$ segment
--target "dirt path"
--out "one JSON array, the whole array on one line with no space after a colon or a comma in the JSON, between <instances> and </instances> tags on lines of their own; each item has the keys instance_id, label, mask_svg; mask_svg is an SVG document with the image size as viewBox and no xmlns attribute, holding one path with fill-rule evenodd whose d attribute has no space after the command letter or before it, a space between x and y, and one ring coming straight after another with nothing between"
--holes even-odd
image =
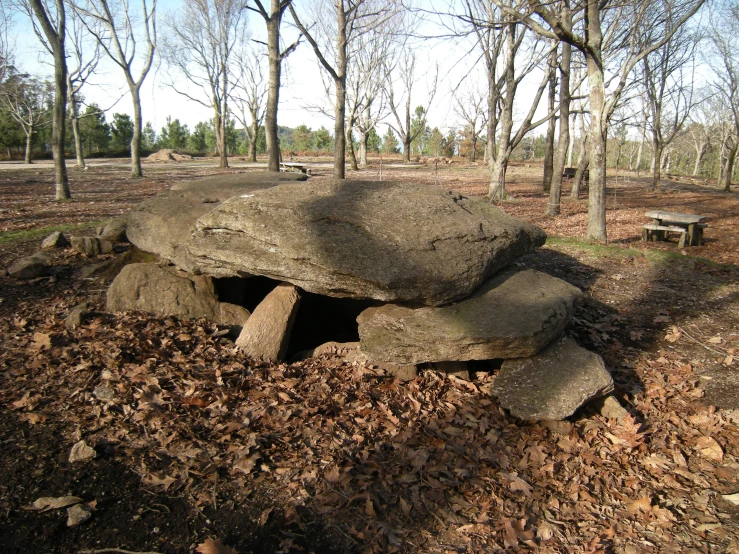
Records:
<instances>
[{"instance_id":1,"label":"dirt path","mask_svg":"<svg viewBox=\"0 0 739 554\"><path fill-rule=\"evenodd\" d=\"M662 192L646 192L643 181L620 179L609 188L609 245L592 245L578 240L585 232L586 201L564 203L561 219L542 216L547 199L538 191L536 168L514 167L507 211L542 226L556 239L521 262L569 281L586 292L567 333L603 356L617 383L617 396L631 414L624 421L606 420L589 407L566 422L527 425L508 416L489 393L494 374L481 365L471 384L426 372L407 385L331 358L274 366L249 364L209 322L103 313L107 277L80 278L79 269L94 262L66 250L55 252L55 277L19 282L0 276L0 542L6 552L74 552L115 547L135 551L190 553L211 538L244 552L494 552L516 547L523 552L738 552L739 509L722 496L739 492L739 384L736 377L739 342L738 195L666 182ZM144 180L127 179L124 167L95 167L73 179L73 203L53 203L51 173L38 169L0 173L0 228L5 233L67 225L90 225L110 217L177 181L214 171L184 164L149 169ZM678 250L675 242L641 245L642 212L655 207L710 215L706 247ZM482 195L487 185L483 168L452 165L435 175L433 168L384 168L385 174ZM79 495L96 509L88 522L68 529L65 509L40 513L23 509L41 496ZM2 234L0 267L36 248L38 241ZM84 300L97 312L83 327L69 332L62 324L69 309ZM83 438L98 454L91 462L71 464L67 459L72 445ZM315 179L329 178L330 169L318 169Z\"/></svg>"}]
</instances>

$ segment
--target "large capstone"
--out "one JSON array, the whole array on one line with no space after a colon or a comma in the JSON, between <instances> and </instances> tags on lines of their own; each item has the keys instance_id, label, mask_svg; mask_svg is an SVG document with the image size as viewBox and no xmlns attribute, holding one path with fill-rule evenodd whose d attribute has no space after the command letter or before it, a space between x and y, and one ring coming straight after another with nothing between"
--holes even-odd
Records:
<instances>
[{"instance_id":1,"label":"large capstone","mask_svg":"<svg viewBox=\"0 0 739 554\"><path fill-rule=\"evenodd\" d=\"M574 305L581 295L580 290L562 280L534 270L505 271L487 281L474 296L451 306L412 308L391 304L365 310L358 318L361 350L374 360L403 365L431 362L518 358L533 356L561 334L573 314Z\"/></svg>"},{"instance_id":2,"label":"large capstone","mask_svg":"<svg viewBox=\"0 0 739 554\"><path fill-rule=\"evenodd\" d=\"M503 407L509 410L512 415L524 420L561 420L571 415L583 404L593 399L598 398L612 391L614 387L614 383L600 356L579 346L569 338L564 337L554 343L539 354L530 358L515 360L505 360L491 390Z\"/></svg>"},{"instance_id":3,"label":"large capstone","mask_svg":"<svg viewBox=\"0 0 739 554\"><path fill-rule=\"evenodd\" d=\"M251 274L289 282L307 291L330 296L432 305L443 305L468 296L493 274L521 255L531 252L544 243L546 236L538 227L515 219L489 203L436 187L410 183L337 181L339 182L289 183L232 197L198 218L196 234L179 244L187 244L187 257L200 272L220 277Z\"/></svg>"},{"instance_id":4,"label":"large capstone","mask_svg":"<svg viewBox=\"0 0 739 554\"><path fill-rule=\"evenodd\" d=\"M139 311L161 315L171 315L183 318L206 318L224 325L241 327L248 319L250 315L248 310L240 306L219 301L212 277L191 275L172 267L163 267L156 264L134 263L125 266L114 280L107 292L106 309L112 312Z\"/></svg>"},{"instance_id":5,"label":"large capstone","mask_svg":"<svg viewBox=\"0 0 739 554\"><path fill-rule=\"evenodd\" d=\"M247 195L257 190L274 186L282 181L289 180L293 181L299 178L290 174L278 174L263 172L255 172L213 176L178 184L143 202L131 210L126 217L126 237L141 250L156 254L189 272L198 272L198 267L190 258L185 250L198 218L233 196Z\"/></svg>"}]
</instances>

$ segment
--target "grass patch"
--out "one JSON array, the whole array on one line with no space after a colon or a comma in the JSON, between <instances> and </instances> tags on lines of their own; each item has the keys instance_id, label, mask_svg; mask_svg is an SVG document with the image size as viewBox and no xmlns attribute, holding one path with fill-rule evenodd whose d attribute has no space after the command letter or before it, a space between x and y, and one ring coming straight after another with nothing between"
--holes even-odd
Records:
<instances>
[{"instance_id":1,"label":"grass patch","mask_svg":"<svg viewBox=\"0 0 739 554\"><path fill-rule=\"evenodd\" d=\"M69 233L79 231L85 231L105 224L107 221L97 221L78 224L63 224L34 229L6 231L7 232L0 232L0 245L5 245L20 242L28 242L36 240L41 240L53 232L58 231Z\"/></svg>"},{"instance_id":2,"label":"grass patch","mask_svg":"<svg viewBox=\"0 0 739 554\"><path fill-rule=\"evenodd\" d=\"M720 269L735 270L739 268L732 264L723 264L698 256L684 255L681 250L671 251L665 251L653 249L628 247L617 244L606 244L595 241L570 237L549 236L545 245L555 248L559 246L574 248L597 258L605 257L612 258L643 257L656 265L666 265L672 263L684 263L688 261L694 264L700 264L713 269Z\"/></svg>"}]
</instances>

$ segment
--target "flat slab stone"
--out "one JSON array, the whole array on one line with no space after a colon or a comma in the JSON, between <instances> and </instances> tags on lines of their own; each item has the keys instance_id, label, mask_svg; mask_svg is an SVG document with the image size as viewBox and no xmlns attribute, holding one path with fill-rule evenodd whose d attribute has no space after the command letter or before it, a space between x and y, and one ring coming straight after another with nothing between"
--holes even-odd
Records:
<instances>
[{"instance_id":1,"label":"flat slab stone","mask_svg":"<svg viewBox=\"0 0 739 554\"><path fill-rule=\"evenodd\" d=\"M488 280L475 295L454 305L439 307L410 308L393 304L367 309L358 316L361 349L372 359L402 365L436 362L518 358L533 356L562 333L572 316L575 303L582 295L580 290L562 280L534 270L507 271Z\"/></svg>"},{"instance_id":2,"label":"flat slab stone","mask_svg":"<svg viewBox=\"0 0 739 554\"><path fill-rule=\"evenodd\" d=\"M269 361L283 361L286 355L292 328L300 303L300 294L295 287L286 283L282 283L269 293L256 308L244 325L238 338L236 344L246 355L254 359Z\"/></svg>"},{"instance_id":3,"label":"flat slab stone","mask_svg":"<svg viewBox=\"0 0 739 554\"><path fill-rule=\"evenodd\" d=\"M257 190L274 186L285 180L295 180L295 178L267 172L254 172L213 176L177 184L133 208L125 217L125 234L128 240L141 250L159 255L184 270L193 273L198 272L198 266L190 259L184 247L194 229L197 219L230 197L252 193Z\"/></svg>"},{"instance_id":4,"label":"flat slab stone","mask_svg":"<svg viewBox=\"0 0 739 554\"><path fill-rule=\"evenodd\" d=\"M579 346L569 338L563 337L536 356L517 360L505 360L493 384L492 391L504 408L508 409L513 416L529 421L546 420L560 420L570 416L580 407L592 399L598 398L612 391L614 387L613 381L600 356Z\"/></svg>"},{"instance_id":5,"label":"flat slab stone","mask_svg":"<svg viewBox=\"0 0 739 554\"><path fill-rule=\"evenodd\" d=\"M489 203L436 187L409 183L342 181L289 183L231 198L198 219L196 232L187 244L188 253L201 272L220 277L248 274L289 282L305 290L323 295L431 305L443 305L468 296L493 274L520 256L534 250L545 242L546 236L538 227L515 219Z\"/></svg>"},{"instance_id":6,"label":"flat slab stone","mask_svg":"<svg viewBox=\"0 0 739 554\"><path fill-rule=\"evenodd\" d=\"M7 270L10 276L19 279L31 279L49 274L51 258L46 254L42 252L38 252L32 255L27 256L13 263Z\"/></svg>"}]
</instances>

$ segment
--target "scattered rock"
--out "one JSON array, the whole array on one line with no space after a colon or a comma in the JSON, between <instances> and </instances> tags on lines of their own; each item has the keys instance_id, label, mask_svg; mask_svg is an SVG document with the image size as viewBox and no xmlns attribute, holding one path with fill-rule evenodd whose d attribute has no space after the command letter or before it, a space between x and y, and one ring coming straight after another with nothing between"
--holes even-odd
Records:
<instances>
[{"instance_id":1,"label":"scattered rock","mask_svg":"<svg viewBox=\"0 0 739 554\"><path fill-rule=\"evenodd\" d=\"M88 303L84 302L72 308L65 320L65 328L70 331L71 331L82 325L89 316Z\"/></svg>"},{"instance_id":2,"label":"scattered rock","mask_svg":"<svg viewBox=\"0 0 739 554\"><path fill-rule=\"evenodd\" d=\"M231 198L203 214L197 221L197 230L187 241L187 253L202 272L216 276L259 275L292 283L307 291L330 296L442 305L468 296L493 274L521 255L531 252L544 243L547 235L539 228L511 217L490 203L438 188L409 183L339 181L335 182L310 182L297 184L288 183Z\"/></svg>"},{"instance_id":3,"label":"scattered rock","mask_svg":"<svg viewBox=\"0 0 739 554\"><path fill-rule=\"evenodd\" d=\"M402 381L409 381L415 379L418 373L418 369L416 365L409 364L403 365L387 363L382 363L378 364L373 364L385 370L388 374L398 378Z\"/></svg>"},{"instance_id":4,"label":"scattered rock","mask_svg":"<svg viewBox=\"0 0 739 554\"><path fill-rule=\"evenodd\" d=\"M249 356L255 359L277 361L284 360L289 342L290 334L300 302L300 296L298 290L292 285L282 283L266 296L264 300L259 304L244 325L241 333L235 344Z\"/></svg>"},{"instance_id":5,"label":"scattered rock","mask_svg":"<svg viewBox=\"0 0 739 554\"><path fill-rule=\"evenodd\" d=\"M296 354L293 358L295 360L302 360L317 357L324 355L330 355L344 357L359 351L360 342L355 342L341 343L332 341L320 345L312 349L302 351Z\"/></svg>"},{"instance_id":6,"label":"scattered rock","mask_svg":"<svg viewBox=\"0 0 739 554\"><path fill-rule=\"evenodd\" d=\"M492 278L473 296L454 305L437 308L427 307L415 309L392 304L365 310L358 318L361 350L374 360L399 364L417 364L427 362L503 359L533 356L562 333L573 314L574 305L581 295L580 290L557 278L532 270L503 273Z\"/></svg>"},{"instance_id":7,"label":"scattered rock","mask_svg":"<svg viewBox=\"0 0 739 554\"><path fill-rule=\"evenodd\" d=\"M106 385L100 385L94 389L93 394L98 400L105 402L111 402L115 399L116 395L114 389Z\"/></svg>"},{"instance_id":8,"label":"scattered rock","mask_svg":"<svg viewBox=\"0 0 739 554\"><path fill-rule=\"evenodd\" d=\"M67 527L74 527L88 520L92 515L92 509L86 504L77 504L67 509L67 513L68 517L67 522Z\"/></svg>"},{"instance_id":9,"label":"scattered rock","mask_svg":"<svg viewBox=\"0 0 739 554\"><path fill-rule=\"evenodd\" d=\"M69 242L63 234L59 231L54 231L42 241L41 246L42 249L48 249L59 248L69 246Z\"/></svg>"},{"instance_id":10,"label":"scattered rock","mask_svg":"<svg viewBox=\"0 0 739 554\"><path fill-rule=\"evenodd\" d=\"M126 216L115 219L106 224L100 231L98 234L99 238L105 240L112 242L129 242L126 235L127 221Z\"/></svg>"},{"instance_id":11,"label":"scattered rock","mask_svg":"<svg viewBox=\"0 0 739 554\"><path fill-rule=\"evenodd\" d=\"M69 457L69 463L82 462L86 462L91 460L96 457L96 451L92 448L86 444L84 440L81 440L74 445L71 450Z\"/></svg>"},{"instance_id":12,"label":"scattered rock","mask_svg":"<svg viewBox=\"0 0 739 554\"><path fill-rule=\"evenodd\" d=\"M430 365L429 369L430 369L444 373L448 375L452 375L461 379L468 380L470 379L470 375L467 363L462 361L448 361L444 362L435 362Z\"/></svg>"},{"instance_id":13,"label":"scattered rock","mask_svg":"<svg viewBox=\"0 0 739 554\"><path fill-rule=\"evenodd\" d=\"M504 361L498 375L493 384L492 391L503 407L509 410L512 415L524 420L561 420L573 414L580 406L613 390L613 381L600 356L582 348L569 338L563 337L536 356L523 359Z\"/></svg>"},{"instance_id":14,"label":"scattered rock","mask_svg":"<svg viewBox=\"0 0 739 554\"><path fill-rule=\"evenodd\" d=\"M11 265L7 270L10 276L20 279L30 279L42 276L47 275L49 271L49 266L51 259L46 253L38 252L32 255L22 258Z\"/></svg>"},{"instance_id":15,"label":"scattered rock","mask_svg":"<svg viewBox=\"0 0 739 554\"><path fill-rule=\"evenodd\" d=\"M62 497L42 497L35 500L31 506L24 507L23 509L43 512L63 508L83 502L83 499L75 496L64 496Z\"/></svg>"},{"instance_id":16,"label":"scattered rock","mask_svg":"<svg viewBox=\"0 0 739 554\"><path fill-rule=\"evenodd\" d=\"M112 252L113 246L111 242L97 237L78 237L72 236L70 240L73 249L82 254L88 257L93 257L102 254L106 254Z\"/></svg>"},{"instance_id":17,"label":"scattered rock","mask_svg":"<svg viewBox=\"0 0 739 554\"><path fill-rule=\"evenodd\" d=\"M630 413L624 408L616 397L612 395L609 395L594 401L594 407L604 418L611 419L620 420Z\"/></svg>"},{"instance_id":18,"label":"scattered rock","mask_svg":"<svg viewBox=\"0 0 739 554\"><path fill-rule=\"evenodd\" d=\"M115 259L111 259L102 262L84 267L80 269L79 274L80 279L86 279L91 277L96 274L104 271L108 268L112 266L116 261Z\"/></svg>"}]
</instances>

